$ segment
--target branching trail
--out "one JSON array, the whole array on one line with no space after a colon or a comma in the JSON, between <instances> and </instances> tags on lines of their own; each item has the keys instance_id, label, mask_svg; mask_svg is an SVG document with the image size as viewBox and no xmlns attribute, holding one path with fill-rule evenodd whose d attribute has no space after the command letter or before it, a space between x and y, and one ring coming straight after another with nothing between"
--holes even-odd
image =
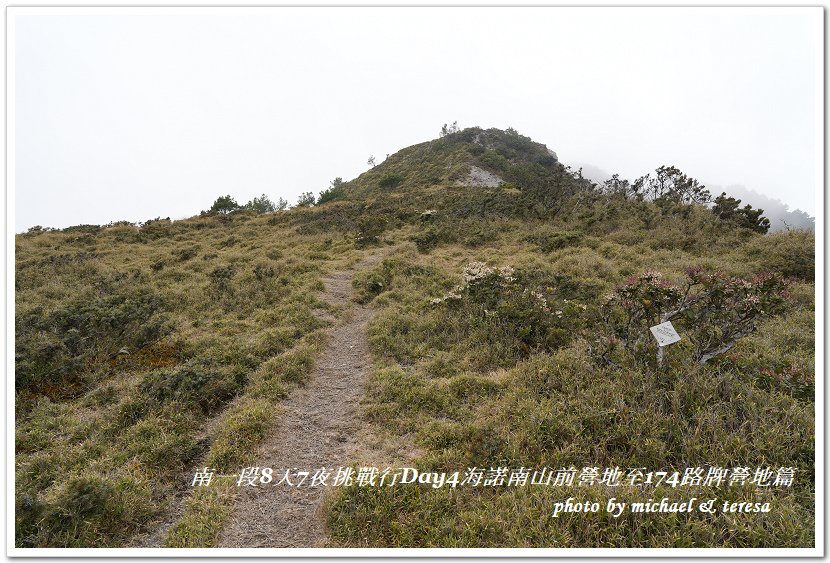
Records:
<instances>
[{"instance_id":1,"label":"branching trail","mask_svg":"<svg viewBox=\"0 0 830 563\"><path fill-rule=\"evenodd\" d=\"M306 385L294 390L281 405L281 419L259 449L256 458L260 465L274 468L276 481L283 476L276 468L314 471L322 467L330 469L350 464L349 453L355 446L355 438L359 429L359 406L370 361L366 329L372 314L371 308L354 304L346 319L332 328L325 349L318 358ZM321 512L324 487L300 487L276 486L272 484L240 488L240 497L218 543L218 547L320 547L326 542L326 534ZM333 305L347 306L352 294L352 280L356 271L372 266L383 257L379 254L365 259L352 270L337 272L324 279L324 298Z\"/></svg>"}]
</instances>

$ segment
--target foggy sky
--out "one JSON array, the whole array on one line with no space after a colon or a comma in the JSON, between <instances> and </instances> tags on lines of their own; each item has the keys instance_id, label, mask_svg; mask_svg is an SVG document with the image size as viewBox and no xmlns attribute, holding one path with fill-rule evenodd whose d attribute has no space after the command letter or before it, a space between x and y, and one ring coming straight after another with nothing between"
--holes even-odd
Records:
<instances>
[{"instance_id":1,"label":"foggy sky","mask_svg":"<svg viewBox=\"0 0 830 563\"><path fill-rule=\"evenodd\" d=\"M584 162L631 179L667 163L713 185L741 184L814 215L819 166L815 149L820 135L822 8L780 9L622 8L281 8L241 12L222 10L162 10L48 15L8 12L14 26L15 232L37 225L63 227L75 224L192 216L209 207L217 196L230 194L242 203L261 193L295 202L300 192L324 190L336 176L349 180L366 170L370 154L382 161L388 153L437 137L442 123L458 120L459 126L511 127L556 151L563 163Z\"/></svg>"}]
</instances>

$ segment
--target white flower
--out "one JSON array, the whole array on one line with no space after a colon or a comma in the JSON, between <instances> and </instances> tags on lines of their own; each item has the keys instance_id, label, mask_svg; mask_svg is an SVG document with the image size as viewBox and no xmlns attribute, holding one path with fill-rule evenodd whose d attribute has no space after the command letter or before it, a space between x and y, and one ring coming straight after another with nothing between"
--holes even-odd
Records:
<instances>
[{"instance_id":1,"label":"white flower","mask_svg":"<svg viewBox=\"0 0 830 563\"><path fill-rule=\"evenodd\" d=\"M515 280L514 273L515 273L514 269L510 266L506 266L499 269L498 272L500 276L507 281L511 282Z\"/></svg>"},{"instance_id":2,"label":"white flower","mask_svg":"<svg viewBox=\"0 0 830 563\"><path fill-rule=\"evenodd\" d=\"M485 277L494 271L485 264L481 262L474 262L467 265L464 269L463 273L463 277L465 284Z\"/></svg>"}]
</instances>

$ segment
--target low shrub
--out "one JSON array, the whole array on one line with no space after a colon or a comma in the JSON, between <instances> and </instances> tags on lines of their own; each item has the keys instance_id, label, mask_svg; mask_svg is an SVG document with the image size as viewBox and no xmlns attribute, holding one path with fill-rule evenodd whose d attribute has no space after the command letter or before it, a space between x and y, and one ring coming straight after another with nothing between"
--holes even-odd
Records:
<instances>
[{"instance_id":1,"label":"low shrub","mask_svg":"<svg viewBox=\"0 0 830 563\"><path fill-rule=\"evenodd\" d=\"M537 245L542 252L549 253L565 247L577 245L583 238L583 234L578 231L564 231L547 230L528 236L526 240Z\"/></svg>"},{"instance_id":2,"label":"low shrub","mask_svg":"<svg viewBox=\"0 0 830 563\"><path fill-rule=\"evenodd\" d=\"M815 282L815 233L810 231L783 231L763 236L753 237L746 246L748 251L759 259L769 271L777 272L786 277L792 277L811 282Z\"/></svg>"},{"instance_id":3,"label":"low shrub","mask_svg":"<svg viewBox=\"0 0 830 563\"><path fill-rule=\"evenodd\" d=\"M236 273L236 267L230 263L229 265L219 266L213 269L210 273L210 277L214 290L219 293L233 293L233 286L231 285L231 281Z\"/></svg>"},{"instance_id":4,"label":"low shrub","mask_svg":"<svg viewBox=\"0 0 830 563\"><path fill-rule=\"evenodd\" d=\"M140 393L158 403L174 401L200 408L205 413L212 412L235 396L245 384L244 374L238 370L226 369L222 370L193 361L177 368L155 370L146 375L139 386ZM129 409L123 416L129 416Z\"/></svg>"},{"instance_id":5,"label":"low shrub","mask_svg":"<svg viewBox=\"0 0 830 563\"><path fill-rule=\"evenodd\" d=\"M397 258L387 258L375 267L357 273L353 281L353 286L356 291L355 300L363 304L368 303L378 295L395 287L395 281L404 278L409 280L430 275L430 271L426 268L416 264L412 264Z\"/></svg>"},{"instance_id":6,"label":"low shrub","mask_svg":"<svg viewBox=\"0 0 830 563\"><path fill-rule=\"evenodd\" d=\"M357 222L357 233L355 237L355 243L360 248L364 248L368 246L378 244L380 235L383 233L387 226L387 220L381 216L370 215L370 216L360 218Z\"/></svg>"},{"instance_id":7,"label":"low shrub","mask_svg":"<svg viewBox=\"0 0 830 563\"><path fill-rule=\"evenodd\" d=\"M16 390L38 393L80 382L76 379L85 368L115 356L122 348L137 349L164 335L169 329L168 319L164 313L165 304L159 296L147 290L140 289L93 299L79 299L46 315L39 308L19 313L16 319Z\"/></svg>"},{"instance_id":8,"label":"low shrub","mask_svg":"<svg viewBox=\"0 0 830 563\"><path fill-rule=\"evenodd\" d=\"M200 247L196 246L190 246L190 247L175 249L170 253L180 262L184 262L194 257L199 253Z\"/></svg>"},{"instance_id":9,"label":"low shrub","mask_svg":"<svg viewBox=\"0 0 830 563\"><path fill-rule=\"evenodd\" d=\"M394 172L390 172L385 175L380 179L378 183L379 187L384 188L392 188L398 186L404 179L402 175Z\"/></svg>"},{"instance_id":10,"label":"low shrub","mask_svg":"<svg viewBox=\"0 0 830 563\"><path fill-rule=\"evenodd\" d=\"M658 364L662 354L648 328L671 320L683 333L691 345L690 356L693 361L703 363L730 350L742 338L756 330L758 319L779 312L787 297L786 283L782 277L770 274L760 274L751 279L731 277L719 272L708 272L700 268L692 268L686 271L686 277L682 285L676 285L663 278L662 273L651 271L631 277L613 293L607 297L602 309L603 320L607 333L597 341L602 351L599 356L609 361L609 355L615 349L622 349L641 362L649 362L651 357L658 357Z\"/></svg>"},{"instance_id":11,"label":"low shrub","mask_svg":"<svg viewBox=\"0 0 830 563\"><path fill-rule=\"evenodd\" d=\"M452 243L457 241L457 233L449 229L442 225L431 225L411 236L410 240L416 244L418 251L425 254L430 252L439 245Z\"/></svg>"},{"instance_id":12,"label":"low shrub","mask_svg":"<svg viewBox=\"0 0 830 563\"><path fill-rule=\"evenodd\" d=\"M553 287L539 288L527 286L512 267L492 268L481 262L474 262L465 267L463 274L463 282L442 297L433 299L431 304L457 309L464 313L463 318L470 329L488 334L490 338L499 335L507 342L513 342L523 356L533 350L549 350L558 348L567 343L579 324L578 313L585 310L585 306L556 296Z\"/></svg>"}]
</instances>

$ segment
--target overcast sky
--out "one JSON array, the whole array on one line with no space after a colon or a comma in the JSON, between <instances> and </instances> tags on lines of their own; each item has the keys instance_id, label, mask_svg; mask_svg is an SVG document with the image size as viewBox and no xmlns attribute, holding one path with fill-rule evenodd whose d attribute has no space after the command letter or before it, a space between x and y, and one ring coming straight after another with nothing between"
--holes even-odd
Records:
<instances>
[{"instance_id":1,"label":"overcast sky","mask_svg":"<svg viewBox=\"0 0 830 563\"><path fill-rule=\"evenodd\" d=\"M587 163L630 179L668 163L711 185L740 184L814 214L818 167L816 146L821 134L817 105L821 103L821 8L796 9L562 8L281 8L251 12L163 11L14 16L15 186L15 232L37 225L63 227L75 224L192 216L209 207L217 196L230 193L241 203L261 193L295 202L300 192L324 190L335 177L352 178L364 171L370 154L380 160L402 148L437 137L442 123L458 120L459 126L511 127L556 151L564 163Z\"/></svg>"}]
</instances>

